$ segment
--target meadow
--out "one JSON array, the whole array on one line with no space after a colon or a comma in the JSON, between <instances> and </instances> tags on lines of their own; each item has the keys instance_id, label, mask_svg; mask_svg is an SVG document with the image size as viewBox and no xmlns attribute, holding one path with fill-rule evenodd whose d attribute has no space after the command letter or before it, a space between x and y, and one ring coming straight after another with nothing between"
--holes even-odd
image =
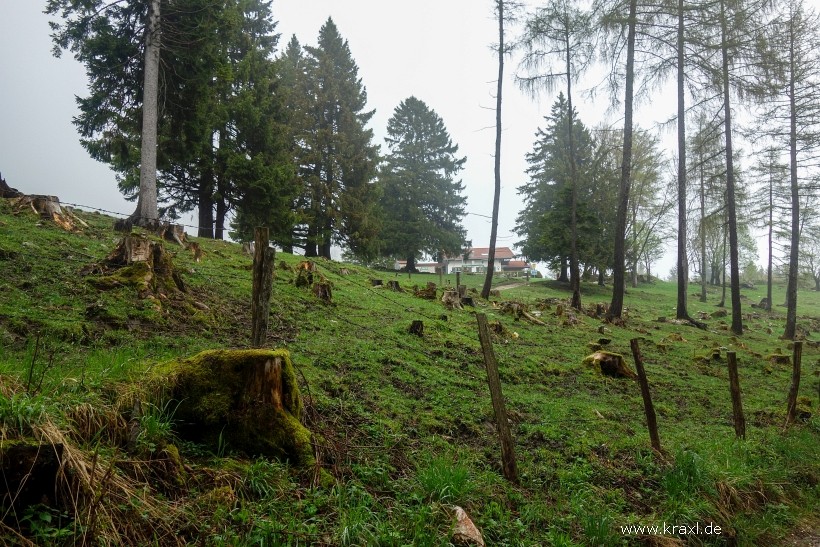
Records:
<instances>
[{"instance_id":1,"label":"meadow","mask_svg":"<svg viewBox=\"0 0 820 547\"><path fill-rule=\"evenodd\" d=\"M208 349L250 346L251 258L235 243L196 239L204 252L201 263L176 244L165 243L185 290L172 298L147 297L125 281L101 289L99 265L121 238L106 215L76 212L90 226L72 234L0 200L0 446L21 441L64 444L65 465L55 499L17 511L5 506L0 537L11 544L302 545L448 545L455 506L464 507L490 545L810 545L820 537L820 419L817 412L820 359L820 295L806 287L799 291L798 323L804 338L798 421L785 428L786 397L791 381L791 342L781 339L785 307L769 313L751 306L765 296L765 285L743 291L745 334L736 337L728 331L729 317L715 317L721 289L711 286L707 303L698 302L699 286L690 286L689 312L705 314L706 331L673 321L676 287L660 280L627 289L625 326L614 326L593 315L597 303L609 302L610 288L583 283L584 314L568 311L568 287L555 281L495 279L499 293L486 302L476 295L484 276L462 276L476 305L453 310L413 294L440 276L369 270L359 265L317 260L317 272L333 286L330 304L294 283L302 257L277 252L267 347L288 349L297 371L305 408L303 423L313 432L318 465L332 476L334 482L318 484L315 472L236 451L229 444L202 445L180 437L174 421L175 402L144 391L142 380L161 363ZM493 342L517 456L519 483L509 483L501 474L500 450L474 314L483 312L494 327ZM606 377L583 361L598 346L623 355L634 370L629 340L638 338L657 414L662 453L651 450L639 385L632 379ZM745 440L734 437L726 355L736 351L747 426ZM125 443L133 399L143 400L138 439ZM522 304L542 325L503 312L508 302ZM372 284L372 280L399 281L401 292ZM424 321L423 337L407 332L413 320ZM783 302L785 289L778 284L773 302ZM443 276L444 287L455 286L455 276Z\"/></svg>"}]
</instances>

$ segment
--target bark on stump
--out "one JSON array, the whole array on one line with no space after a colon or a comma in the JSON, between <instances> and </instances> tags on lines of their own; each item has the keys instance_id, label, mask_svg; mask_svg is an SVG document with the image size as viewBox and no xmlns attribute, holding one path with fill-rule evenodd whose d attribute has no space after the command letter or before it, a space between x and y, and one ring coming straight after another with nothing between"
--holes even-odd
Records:
<instances>
[{"instance_id":1,"label":"bark on stump","mask_svg":"<svg viewBox=\"0 0 820 547\"><path fill-rule=\"evenodd\" d=\"M451 290L445 290L441 300L447 309L462 309L461 300L459 296L457 291Z\"/></svg>"},{"instance_id":2,"label":"bark on stump","mask_svg":"<svg viewBox=\"0 0 820 547\"><path fill-rule=\"evenodd\" d=\"M303 406L294 368L287 350L213 350L203 352L193 357L164 364L155 368L151 380L169 390L173 400L179 401L175 417L180 437L211 445L216 450L221 444L232 450L239 450L251 456L261 456L289 461L304 466L314 465L315 460L311 444L311 434L300 422Z\"/></svg>"},{"instance_id":3,"label":"bark on stump","mask_svg":"<svg viewBox=\"0 0 820 547\"><path fill-rule=\"evenodd\" d=\"M605 351L598 351L584 358L584 364L595 366L603 375L618 378L624 378L637 379L637 375L627 367L623 355Z\"/></svg>"}]
</instances>

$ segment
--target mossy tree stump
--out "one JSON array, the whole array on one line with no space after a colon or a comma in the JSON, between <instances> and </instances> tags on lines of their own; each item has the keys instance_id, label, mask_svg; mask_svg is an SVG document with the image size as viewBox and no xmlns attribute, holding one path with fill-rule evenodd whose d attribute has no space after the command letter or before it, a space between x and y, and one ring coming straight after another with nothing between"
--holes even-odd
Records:
<instances>
[{"instance_id":1,"label":"mossy tree stump","mask_svg":"<svg viewBox=\"0 0 820 547\"><path fill-rule=\"evenodd\" d=\"M193 357L168 363L157 368L154 380L157 384L169 386L170 397L179 403L175 415L180 436L218 448L221 444L251 455L285 460L300 466L309 466L315 463L311 442L311 432L300 423L303 407L294 369L287 350L213 350L203 352Z\"/></svg>"},{"instance_id":2,"label":"mossy tree stump","mask_svg":"<svg viewBox=\"0 0 820 547\"><path fill-rule=\"evenodd\" d=\"M101 290L106 290L124 286L130 286L136 288L141 298L155 295L164 296L179 292L186 292L184 283L174 266L171 256L166 252L162 243L138 234L129 234L122 239L102 263L86 269L99 272L104 275L88 278L89 283Z\"/></svg>"}]
</instances>

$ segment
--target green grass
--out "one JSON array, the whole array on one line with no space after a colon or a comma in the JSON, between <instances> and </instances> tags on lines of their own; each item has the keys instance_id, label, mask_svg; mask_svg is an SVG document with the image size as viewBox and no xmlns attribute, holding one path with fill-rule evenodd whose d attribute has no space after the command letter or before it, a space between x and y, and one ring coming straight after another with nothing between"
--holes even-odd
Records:
<instances>
[{"instance_id":1,"label":"green grass","mask_svg":"<svg viewBox=\"0 0 820 547\"><path fill-rule=\"evenodd\" d=\"M453 505L464 506L490 545L619 545L640 543L640 538L621 536L620 525L715 522L742 546L773 542L801 523L817 528L820 511L820 425L817 396L820 350L805 345L800 395L811 401L812 418L782 430L792 367L767 361L769 353L790 354L789 342L781 340L785 309L768 314L749 306L761 298L765 288L744 291L745 334L734 338L727 329L731 318L709 318L707 331L656 319L674 317L675 285L659 282L628 289L626 327L612 326L581 313L572 326L548 299L568 300L568 286L548 279L517 283L490 300L525 302L547 326L518 321L476 296L477 307L453 311L413 295L412 287L440 281L438 275L376 272L354 265L317 260L318 270L333 284L333 304L327 305L293 283L300 257L279 253L267 345L288 349L298 370L307 426L316 434L320 462L337 480L333 488L315 488L307 475L282 463L249 459L224 447L205 447L175 438L172 403L143 413L143 459L124 453L102 433L76 439L76 449L146 491L148 502L137 496L125 504L138 537L142 502L158 505L156 543L193 542L216 545L445 545L449 539ZM27 434L45 416L70 436L77 408L86 403L99 410L97 421L131 411L119 407L147 369L162 361L216 347L248 347L250 331L251 260L236 244L198 240L206 254L199 264L179 246L166 244L189 292L181 302L142 301L131 287L100 292L84 280L118 241L108 216L81 214L92 228L70 235L26 213L15 215L0 201L0 372L3 382L0 406L4 439ZM512 486L501 477L500 454L475 320L476 311L504 327L493 339L517 453L520 484ZM632 368L629 340L639 338L658 418L663 458L651 453L638 383L604 377L582 364L590 342L611 338L607 349L623 354ZM748 440L734 439L725 352L737 352ZM816 340L820 329L820 295L807 289L799 292L799 324ZM66 519L55 519L51 530L45 518L21 530L33 537L56 536L69 545L90 523L72 520L72 537L65 539ZM167 463L149 449L176 442L185 468L182 487L170 484ZM583 283L584 306L610 301L609 288ZM714 313L720 294L715 288L705 304L690 296L690 313ZM372 278L400 281L403 293L371 286ZM462 275L462 283L480 291L484 276ZM424 320L423 339L406 332L412 320ZM99 503L122 503L101 487ZM726 538L703 537L691 544L723 544ZM774 301L782 301L784 288L777 286Z\"/></svg>"}]
</instances>

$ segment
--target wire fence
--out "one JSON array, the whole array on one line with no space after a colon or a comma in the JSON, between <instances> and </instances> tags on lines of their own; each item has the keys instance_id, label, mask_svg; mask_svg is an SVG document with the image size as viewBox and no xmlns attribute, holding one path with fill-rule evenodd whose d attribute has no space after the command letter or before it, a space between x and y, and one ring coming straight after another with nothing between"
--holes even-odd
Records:
<instances>
[{"instance_id":1,"label":"wire fence","mask_svg":"<svg viewBox=\"0 0 820 547\"><path fill-rule=\"evenodd\" d=\"M384 300L397 309L405 310L434 323L438 329L464 342L464 347L446 348L455 351L463 351L467 357L475 357L476 367L481 367L480 348L477 335L469 335L441 319L443 314L436 315L422 309L423 305L414 305L398 293L392 293L388 288L378 288L356 281L352 276L341 273L343 266L319 261L314 261L321 272L332 277L333 281L343 287L350 287ZM355 330L362 339L377 342L373 346L381 355L383 359L392 359L391 346L425 357L429 365L449 371L451 366L447 351L429 349L418 343L410 343L407 338L396 334L393 328L376 328L357 319L349 309L343 313L332 307L324 307L322 313ZM61 251L37 248L37 260L48 260L54 268L67 263L88 267L105 259L108 252L94 253L88 249L82 250L65 248ZM207 281L218 280L222 281L247 283L250 290L253 272L239 273L204 271L193 266L185 269L182 273ZM478 391L484 380L470 371L460 368L457 373L471 381L476 385L463 387L471 389L470 393L461 394L449 393L453 398L473 401L486 396ZM62 203L65 205L128 218L128 214L77 203ZM594 423L602 421L600 417L585 418L576 415L566 417L566 423ZM0 317L26 321L31 320L30 313L3 312ZM406 319L405 313L397 313L390 321L382 322L390 324ZM546 422L525 422L530 426L555 424L553 420ZM87 319L61 319L62 322L86 323ZM307 353L319 356L305 344L301 349ZM45 312L56 311L53 306L39 308ZM636 414L628 418L639 420L640 416ZM199 226L183 225L198 230ZM523 342L526 347L531 345Z\"/></svg>"}]
</instances>

